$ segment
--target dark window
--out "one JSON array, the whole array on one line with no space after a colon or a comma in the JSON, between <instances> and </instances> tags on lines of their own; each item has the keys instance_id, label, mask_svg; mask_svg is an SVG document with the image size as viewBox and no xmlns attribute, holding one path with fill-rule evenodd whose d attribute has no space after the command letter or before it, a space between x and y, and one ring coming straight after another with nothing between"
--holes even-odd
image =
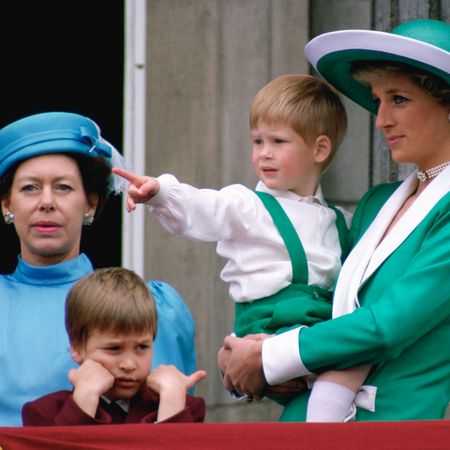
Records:
<instances>
[{"instance_id":1,"label":"dark window","mask_svg":"<svg viewBox=\"0 0 450 450\"><path fill-rule=\"evenodd\" d=\"M122 146L124 24L124 1L98 0L15 0L2 2L0 18L1 56L2 75L0 84L1 90L0 127L27 115L47 111L68 111L83 114L95 120L101 128L103 136L120 150ZM120 198L110 199L97 223L83 233L82 250L88 254L95 267L120 265L121 229L121 211ZM0 272L4 273L13 270L19 250L18 241L11 227L0 224Z\"/></svg>"}]
</instances>

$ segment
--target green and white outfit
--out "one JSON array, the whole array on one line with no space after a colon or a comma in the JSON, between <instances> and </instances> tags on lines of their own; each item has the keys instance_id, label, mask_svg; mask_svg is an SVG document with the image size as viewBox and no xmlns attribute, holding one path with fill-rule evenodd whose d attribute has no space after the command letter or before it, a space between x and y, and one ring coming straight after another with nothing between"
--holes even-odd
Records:
<instances>
[{"instance_id":1,"label":"green and white outfit","mask_svg":"<svg viewBox=\"0 0 450 450\"><path fill-rule=\"evenodd\" d=\"M298 328L265 340L263 346L263 368L269 384L277 384L289 379L331 369L341 369L366 364L372 365L372 369L365 383L377 387L373 411L358 408L356 420L406 420L443 418L450 398L450 256L450 166L431 182L385 237L381 239L396 213L416 188L418 181L414 173L401 184L388 184L375 187L364 196L355 213L351 233L356 244L343 265L336 287L333 302L337 311L348 314L310 327ZM308 393L294 399L284 410L281 421L304 421Z\"/></svg>"}]
</instances>

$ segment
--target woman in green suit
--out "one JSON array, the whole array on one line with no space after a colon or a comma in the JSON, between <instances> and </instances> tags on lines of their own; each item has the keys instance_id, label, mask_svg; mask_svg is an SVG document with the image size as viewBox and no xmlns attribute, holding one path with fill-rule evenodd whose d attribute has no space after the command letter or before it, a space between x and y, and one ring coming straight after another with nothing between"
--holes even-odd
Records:
<instances>
[{"instance_id":1,"label":"woman in green suit","mask_svg":"<svg viewBox=\"0 0 450 450\"><path fill-rule=\"evenodd\" d=\"M263 395L264 385L277 385L291 379L325 372L345 370L364 365L370 368L362 389L356 393L356 420L407 420L443 418L450 399L450 205L450 24L433 20L418 20L402 24L390 33L362 30L339 31L318 36L306 46L305 54L319 74L344 94L376 115L375 125L384 135L396 163L413 163L418 167L404 182L376 186L365 195L356 210L352 226L353 249L342 268L334 294L333 319L308 328L301 327L274 337L261 336L251 339L226 338L219 355L219 363L225 372L225 387L253 394L257 399ZM305 392L286 405L281 417L282 421L303 421L309 392Z\"/></svg>"}]
</instances>

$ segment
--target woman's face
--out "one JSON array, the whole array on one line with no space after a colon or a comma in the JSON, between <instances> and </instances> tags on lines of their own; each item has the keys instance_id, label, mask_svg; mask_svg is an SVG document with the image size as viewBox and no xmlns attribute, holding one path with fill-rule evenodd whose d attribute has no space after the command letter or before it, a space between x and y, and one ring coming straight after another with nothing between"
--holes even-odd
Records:
<instances>
[{"instance_id":1,"label":"woman's face","mask_svg":"<svg viewBox=\"0 0 450 450\"><path fill-rule=\"evenodd\" d=\"M20 240L21 254L24 261L34 265L48 265L72 259L79 255L79 251L83 218L85 213L93 215L97 202L97 198L88 199L84 190L80 173L76 161L68 156L59 154L51 154L31 158L20 164L15 173L9 197L2 201L3 213L9 211L15 214L14 222L15 228Z\"/></svg>"},{"instance_id":2,"label":"woman's face","mask_svg":"<svg viewBox=\"0 0 450 450\"><path fill-rule=\"evenodd\" d=\"M449 110L437 102L433 97L411 81L408 77L399 74L386 76L372 83L372 93L375 100L380 104L376 120L376 127L383 133L390 148L394 161L401 163L416 163L421 170L425 170L450 160L450 123L448 119Z\"/></svg>"}]
</instances>

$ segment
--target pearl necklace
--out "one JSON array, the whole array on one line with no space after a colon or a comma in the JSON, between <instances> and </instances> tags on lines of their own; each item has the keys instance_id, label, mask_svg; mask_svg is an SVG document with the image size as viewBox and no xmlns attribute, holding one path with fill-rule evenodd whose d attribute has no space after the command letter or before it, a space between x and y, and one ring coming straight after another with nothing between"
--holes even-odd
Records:
<instances>
[{"instance_id":1,"label":"pearl necklace","mask_svg":"<svg viewBox=\"0 0 450 450\"><path fill-rule=\"evenodd\" d=\"M417 169L416 174L417 178L422 182L425 182L435 177L440 173L448 166L450 165L450 161L441 164L425 171L424 171Z\"/></svg>"}]
</instances>

